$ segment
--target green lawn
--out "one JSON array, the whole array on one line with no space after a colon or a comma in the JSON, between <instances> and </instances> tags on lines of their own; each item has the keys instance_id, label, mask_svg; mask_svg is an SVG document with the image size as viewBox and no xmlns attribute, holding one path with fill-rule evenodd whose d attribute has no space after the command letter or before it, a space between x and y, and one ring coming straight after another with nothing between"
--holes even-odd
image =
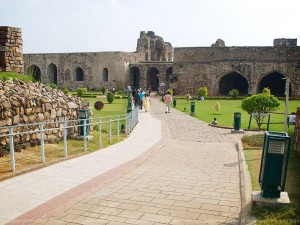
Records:
<instances>
[{"instance_id":1,"label":"green lawn","mask_svg":"<svg viewBox=\"0 0 300 225\"><path fill-rule=\"evenodd\" d=\"M241 109L241 100L215 100L207 99L203 101L195 100L195 117L205 122L210 123L212 122L214 117L216 117L218 122L218 126L233 127L233 122L234 112L241 112L241 127L244 129L248 128L249 121L250 117L246 112ZM189 103L184 99L176 99L176 109L185 112L186 114L190 114L191 104L191 100ZM300 106L300 100L289 100L289 113L296 111L297 106ZM284 115L280 114L271 114L270 122L284 122ZM278 131L284 131L284 124L270 124L269 130ZM275 112L278 112L284 113L285 105L284 101L280 101L281 103L280 109ZM220 103L221 108L219 114L215 109L215 105L216 101ZM258 129L254 119L252 119L250 129ZM261 129L266 129L267 125L262 125ZM293 130L293 127L291 125L290 130ZM268 122L266 118L264 122Z\"/></svg>"}]
</instances>

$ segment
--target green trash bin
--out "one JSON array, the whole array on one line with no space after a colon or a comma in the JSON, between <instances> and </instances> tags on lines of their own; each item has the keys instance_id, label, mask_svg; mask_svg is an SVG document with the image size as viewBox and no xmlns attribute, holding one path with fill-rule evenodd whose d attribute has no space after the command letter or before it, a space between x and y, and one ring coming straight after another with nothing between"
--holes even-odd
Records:
<instances>
[{"instance_id":1,"label":"green trash bin","mask_svg":"<svg viewBox=\"0 0 300 225\"><path fill-rule=\"evenodd\" d=\"M80 120L80 124L79 129L78 131L80 136L84 136L84 121L86 124L86 129L85 134L88 135L89 133L89 110L85 109L79 109L78 112L78 116ZM86 119L85 121L83 120Z\"/></svg>"},{"instance_id":2,"label":"green trash bin","mask_svg":"<svg viewBox=\"0 0 300 225\"><path fill-rule=\"evenodd\" d=\"M285 187L286 176L287 170L291 139L286 132L270 132L266 131L264 135L264 144L262 153L260 171L259 178L259 182L261 189L262 197L271 198L280 198L281 192L283 192Z\"/></svg>"},{"instance_id":3,"label":"green trash bin","mask_svg":"<svg viewBox=\"0 0 300 225\"><path fill-rule=\"evenodd\" d=\"M190 115L193 116L195 115L195 102L193 102L195 101L191 102L191 111Z\"/></svg>"},{"instance_id":4,"label":"green trash bin","mask_svg":"<svg viewBox=\"0 0 300 225\"><path fill-rule=\"evenodd\" d=\"M241 124L241 113L239 112L234 112L234 123L233 127L234 125L234 130L240 130Z\"/></svg>"},{"instance_id":5,"label":"green trash bin","mask_svg":"<svg viewBox=\"0 0 300 225\"><path fill-rule=\"evenodd\" d=\"M173 106L175 109L176 105L176 99L174 97L173 102Z\"/></svg>"}]
</instances>

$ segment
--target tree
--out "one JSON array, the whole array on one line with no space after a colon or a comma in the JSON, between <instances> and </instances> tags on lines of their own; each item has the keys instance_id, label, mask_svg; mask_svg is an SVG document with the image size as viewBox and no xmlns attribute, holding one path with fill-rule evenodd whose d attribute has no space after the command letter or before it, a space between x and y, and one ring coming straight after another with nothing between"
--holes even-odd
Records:
<instances>
[{"instance_id":1,"label":"tree","mask_svg":"<svg viewBox=\"0 0 300 225\"><path fill-rule=\"evenodd\" d=\"M264 118L263 114L272 111L279 109L280 103L278 99L272 95L263 94L261 93L262 94L257 94L250 97L248 97L242 100L241 104L241 108L247 112L248 114L255 113L254 117L256 121L259 128L260 129L262 123Z\"/></svg>"},{"instance_id":2,"label":"tree","mask_svg":"<svg viewBox=\"0 0 300 225\"><path fill-rule=\"evenodd\" d=\"M270 89L267 87L263 89L262 93L267 95L271 95Z\"/></svg>"},{"instance_id":3,"label":"tree","mask_svg":"<svg viewBox=\"0 0 300 225\"><path fill-rule=\"evenodd\" d=\"M112 92L108 92L107 97L107 101L110 105L114 100L114 96Z\"/></svg>"},{"instance_id":4,"label":"tree","mask_svg":"<svg viewBox=\"0 0 300 225\"><path fill-rule=\"evenodd\" d=\"M202 87L198 89L198 96L201 96L199 97L204 96L202 97L206 98L208 94L208 89L206 87Z\"/></svg>"},{"instance_id":5,"label":"tree","mask_svg":"<svg viewBox=\"0 0 300 225\"><path fill-rule=\"evenodd\" d=\"M229 95L234 99L236 99L237 98L239 94L239 90L237 89L233 89L229 91Z\"/></svg>"}]
</instances>

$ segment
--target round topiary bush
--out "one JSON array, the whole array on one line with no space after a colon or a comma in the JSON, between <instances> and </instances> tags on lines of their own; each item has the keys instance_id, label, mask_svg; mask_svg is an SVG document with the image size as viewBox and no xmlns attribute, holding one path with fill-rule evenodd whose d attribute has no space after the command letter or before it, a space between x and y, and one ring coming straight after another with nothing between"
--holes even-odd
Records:
<instances>
[{"instance_id":1,"label":"round topiary bush","mask_svg":"<svg viewBox=\"0 0 300 225\"><path fill-rule=\"evenodd\" d=\"M104 103L100 101L96 101L94 105L94 107L96 110L100 110L103 109L104 105Z\"/></svg>"}]
</instances>

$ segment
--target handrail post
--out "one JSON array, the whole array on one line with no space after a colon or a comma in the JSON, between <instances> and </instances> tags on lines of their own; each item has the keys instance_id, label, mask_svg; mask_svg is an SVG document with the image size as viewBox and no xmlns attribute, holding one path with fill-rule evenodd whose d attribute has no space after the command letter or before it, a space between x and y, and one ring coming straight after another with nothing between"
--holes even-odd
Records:
<instances>
[{"instance_id":1,"label":"handrail post","mask_svg":"<svg viewBox=\"0 0 300 225\"><path fill-rule=\"evenodd\" d=\"M128 136L129 132L129 126L128 128L129 125L129 121L128 123L129 117L129 113L127 113L126 116L126 133Z\"/></svg>"},{"instance_id":2,"label":"handrail post","mask_svg":"<svg viewBox=\"0 0 300 225\"><path fill-rule=\"evenodd\" d=\"M99 118L98 126L99 132L99 147L102 148L102 127L101 118Z\"/></svg>"},{"instance_id":3,"label":"handrail post","mask_svg":"<svg viewBox=\"0 0 300 225\"><path fill-rule=\"evenodd\" d=\"M119 141L120 126L119 128L120 124L120 116L118 116L117 123L117 138Z\"/></svg>"},{"instance_id":4,"label":"handrail post","mask_svg":"<svg viewBox=\"0 0 300 225\"><path fill-rule=\"evenodd\" d=\"M112 121L110 116L109 123L109 142L113 141L112 140Z\"/></svg>"},{"instance_id":5,"label":"handrail post","mask_svg":"<svg viewBox=\"0 0 300 225\"><path fill-rule=\"evenodd\" d=\"M67 157L67 123L65 120L64 125L64 157Z\"/></svg>"},{"instance_id":6,"label":"handrail post","mask_svg":"<svg viewBox=\"0 0 300 225\"><path fill-rule=\"evenodd\" d=\"M14 139L13 128L11 127L9 127L9 133L10 149L10 155L11 165L11 169L14 173L15 171L15 163L14 148Z\"/></svg>"},{"instance_id":7,"label":"handrail post","mask_svg":"<svg viewBox=\"0 0 300 225\"><path fill-rule=\"evenodd\" d=\"M45 155L44 140L44 126L42 122L40 126L40 130L41 146L41 159L42 163L45 163Z\"/></svg>"},{"instance_id":8,"label":"handrail post","mask_svg":"<svg viewBox=\"0 0 300 225\"><path fill-rule=\"evenodd\" d=\"M84 127L83 125L84 132L83 130L84 136L84 152L86 152L87 148L87 142L86 138L87 140L86 129L86 119L84 119Z\"/></svg>"}]
</instances>

